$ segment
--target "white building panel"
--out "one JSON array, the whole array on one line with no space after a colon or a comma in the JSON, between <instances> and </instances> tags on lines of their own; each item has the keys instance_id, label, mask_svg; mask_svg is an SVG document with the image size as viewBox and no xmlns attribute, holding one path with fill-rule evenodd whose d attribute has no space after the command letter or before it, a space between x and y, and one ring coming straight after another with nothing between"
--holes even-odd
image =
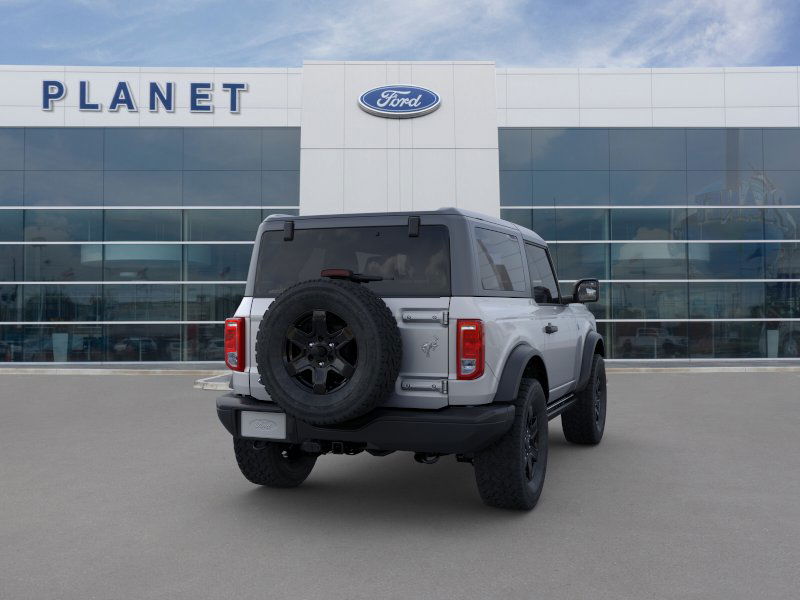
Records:
<instances>
[{"instance_id":1,"label":"white building panel","mask_svg":"<svg viewBox=\"0 0 800 600\"><path fill-rule=\"evenodd\" d=\"M720 107L724 106L725 90L725 76L721 69L716 72L706 73L662 73L654 71L652 79L653 106L665 108L685 107L689 108Z\"/></svg>"}]
</instances>

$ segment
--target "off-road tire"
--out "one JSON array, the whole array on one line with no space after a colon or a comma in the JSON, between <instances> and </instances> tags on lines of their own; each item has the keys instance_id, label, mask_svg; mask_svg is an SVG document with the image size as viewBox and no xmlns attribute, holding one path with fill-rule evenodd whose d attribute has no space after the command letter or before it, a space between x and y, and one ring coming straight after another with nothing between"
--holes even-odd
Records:
<instances>
[{"instance_id":1,"label":"off-road tire","mask_svg":"<svg viewBox=\"0 0 800 600\"><path fill-rule=\"evenodd\" d=\"M383 402L393 392L402 359L402 342L395 318L383 300L363 285L343 280L319 279L295 284L279 295L270 306L258 328L256 344L256 362L261 379L269 396L289 414L300 420L315 425L325 425L345 422L366 414ZM323 310L347 323L357 347L357 360L351 377L337 389L321 394L303 388L289 372L285 363L285 348L287 331L305 312Z\"/></svg>"},{"instance_id":2,"label":"off-road tire","mask_svg":"<svg viewBox=\"0 0 800 600\"><path fill-rule=\"evenodd\" d=\"M475 475L479 493L484 503L494 507L522 510L530 510L536 505L542 490L545 477L548 453L548 424L545 393L537 379L522 379L516 401L516 414L511 429L499 440L487 448L476 453L474 459ZM525 472L528 466L526 454L526 441L531 417L535 417L536 423L534 430L538 435L538 452L530 473Z\"/></svg>"},{"instance_id":3,"label":"off-road tire","mask_svg":"<svg viewBox=\"0 0 800 600\"><path fill-rule=\"evenodd\" d=\"M565 438L572 443L586 445L596 445L602 440L606 417L607 395L607 383L603 357L596 353L593 358L589 379L585 388L577 394L577 400L561 415L562 427Z\"/></svg>"},{"instance_id":4,"label":"off-road tire","mask_svg":"<svg viewBox=\"0 0 800 600\"><path fill-rule=\"evenodd\" d=\"M306 455L301 453L298 448L290 445L270 442L261 442L244 439L234 439L234 451L239 468L246 479L255 484L269 487L284 488L296 487L305 481L315 464L317 457L312 455Z\"/></svg>"}]
</instances>

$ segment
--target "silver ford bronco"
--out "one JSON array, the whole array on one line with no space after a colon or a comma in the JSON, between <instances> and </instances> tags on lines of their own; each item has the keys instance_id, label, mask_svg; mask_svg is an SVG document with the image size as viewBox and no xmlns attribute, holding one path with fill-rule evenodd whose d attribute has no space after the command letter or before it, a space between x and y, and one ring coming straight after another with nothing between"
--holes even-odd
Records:
<instances>
[{"instance_id":1,"label":"silver ford bronco","mask_svg":"<svg viewBox=\"0 0 800 600\"><path fill-rule=\"evenodd\" d=\"M254 484L288 488L304 482L320 455L368 453L380 457L395 451L411 451L418 462L431 463L448 454L473 465L480 497L489 505L517 509L533 509L542 491L548 455L548 421L560 414L565 439L578 444L598 444L603 436L606 412L605 344L585 303L598 300L599 282L594 279L579 280L569 296L562 295L546 243L536 233L506 221L458 209L447 208L428 212L309 216L272 215L259 226L242 303L225 325L225 361L232 372L231 391L217 400L218 417L233 437L235 456L243 475Z\"/></svg>"}]
</instances>

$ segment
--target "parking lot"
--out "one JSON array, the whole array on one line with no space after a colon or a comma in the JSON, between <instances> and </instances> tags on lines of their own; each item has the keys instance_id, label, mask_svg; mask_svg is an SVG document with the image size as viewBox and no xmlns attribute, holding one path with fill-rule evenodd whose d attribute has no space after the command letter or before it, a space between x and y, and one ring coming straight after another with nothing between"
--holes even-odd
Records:
<instances>
[{"instance_id":1,"label":"parking lot","mask_svg":"<svg viewBox=\"0 0 800 600\"><path fill-rule=\"evenodd\" d=\"M481 505L469 466L447 456L435 465L418 465L407 452L379 458L323 456L306 484L295 490L258 489L242 478L236 466L229 436L216 419L213 392L194 390L192 375L0 375L0 597L9 599L168 598L526 598L797 598L800 522L800 372L767 373L611 374L609 384L608 422L604 442L595 449L566 445L557 419L550 424L551 452L544 492L537 508L531 513L504 512Z\"/></svg>"}]
</instances>

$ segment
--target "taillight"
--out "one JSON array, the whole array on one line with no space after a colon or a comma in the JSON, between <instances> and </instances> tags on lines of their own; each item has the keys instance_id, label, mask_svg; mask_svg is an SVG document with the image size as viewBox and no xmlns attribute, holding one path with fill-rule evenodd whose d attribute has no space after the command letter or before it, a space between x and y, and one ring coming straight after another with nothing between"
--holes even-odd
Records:
<instances>
[{"instance_id":1,"label":"taillight","mask_svg":"<svg viewBox=\"0 0 800 600\"><path fill-rule=\"evenodd\" d=\"M482 320L472 320L458 319L457 324L457 378L461 380L469 380L481 377L484 372L484 334Z\"/></svg>"},{"instance_id":2,"label":"taillight","mask_svg":"<svg viewBox=\"0 0 800 600\"><path fill-rule=\"evenodd\" d=\"M225 361L227 367L232 370L237 371L244 371L245 365L245 318L230 318L225 321L224 343Z\"/></svg>"}]
</instances>

